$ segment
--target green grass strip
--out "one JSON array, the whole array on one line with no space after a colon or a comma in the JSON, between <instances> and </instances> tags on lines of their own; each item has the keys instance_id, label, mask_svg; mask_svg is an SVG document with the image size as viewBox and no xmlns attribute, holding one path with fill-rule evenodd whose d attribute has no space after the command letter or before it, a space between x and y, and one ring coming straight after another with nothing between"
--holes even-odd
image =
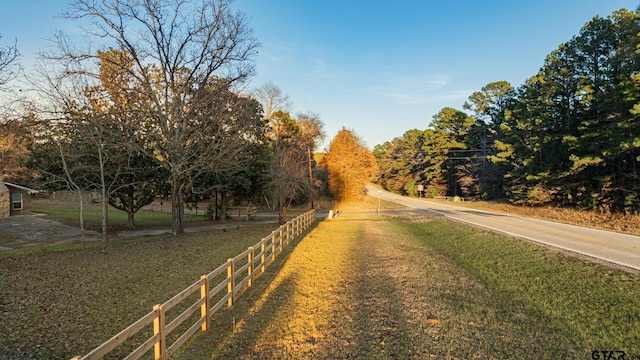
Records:
<instances>
[{"instance_id":1,"label":"green grass strip","mask_svg":"<svg viewBox=\"0 0 640 360\"><path fill-rule=\"evenodd\" d=\"M553 336L559 343L570 344L587 352L620 350L629 355L640 355L640 288L637 276L599 264L579 259L521 240L494 234L487 231L448 221L440 220L418 223L395 220L395 226L411 234L481 281L491 292L495 304L509 317L516 320L521 317L530 326L545 331L551 331Z\"/></svg>"}]
</instances>

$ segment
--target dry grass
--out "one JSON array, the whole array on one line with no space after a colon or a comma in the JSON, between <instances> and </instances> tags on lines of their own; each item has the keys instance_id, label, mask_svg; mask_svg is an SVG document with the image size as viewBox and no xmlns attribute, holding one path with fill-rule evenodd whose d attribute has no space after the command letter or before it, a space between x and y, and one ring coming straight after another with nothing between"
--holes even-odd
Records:
<instances>
[{"instance_id":1,"label":"dry grass","mask_svg":"<svg viewBox=\"0 0 640 360\"><path fill-rule=\"evenodd\" d=\"M615 213L608 211L601 211L585 210L547 206L532 207L528 206L519 206L507 203L499 202L473 201L454 203L458 206L477 208L497 212L559 222L576 225L632 234L636 235L640 235L640 214L622 213Z\"/></svg>"},{"instance_id":2,"label":"dry grass","mask_svg":"<svg viewBox=\"0 0 640 360\"><path fill-rule=\"evenodd\" d=\"M493 203L495 204L486 204L488 208L496 211L520 215L521 216L530 217L561 222L584 226L588 227L592 227L626 233L640 235L640 214L622 213L613 213L609 211L602 211L580 210L548 206L540 207L532 207L518 206L506 204Z\"/></svg>"},{"instance_id":3,"label":"dry grass","mask_svg":"<svg viewBox=\"0 0 640 360\"><path fill-rule=\"evenodd\" d=\"M6 251L0 252L0 359L68 359L76 355L85 354L151 310L154 304L162 303L210 271L257 242L273 230L273 224L201 233L175 238L169 235L111 243L105 255L99 247L49 247L37 252Z\"/></svg>"},{"instance_id":4,"label":"dry grass","mask_svg":"<svg viewBox=\"0 0 640 360\"><path fill-rule=\"evenodd\" d=\"M175 358L187 359L298 359L371 358L375 359L558 358L588 358L593 350L624 350L628 356L640 355L640 288L636 276L546 250L535 245L460 224L427 218L397 219L375 216L344 216L324 222L280 256L230 310L223 312L212 321L212 330L194 338ZM105 255L98 248L52 250L34 253L0 252L0 359L63 359L89 351L139 317L233 255L238 254L270 231L271 225L173 238L169 236L114 244ZM377 199L364 205L366 210L377 207Z\"/></svg>"},{"instance_id":5,"label":"dry grass","mask_svg":"<svg viewBox=\"0 0 640 360\"><path fill-rule=\"evenodd\" d=\"M274 267L236 304L232 313L224 314L215 321L215 331L201 334L177 357L187 359L357 359L418 359L441 358L445 359L560 358L587 358L593 350L615 348L634 354L640 353L640 331L633 327L639 320L640 293L634 276L544 250L534 245L456 223L421 218L416 222L379 217L345 216L320 224Z\"/></svg>"},{"instance_id":6,"label":"dry grass","mask_svg":"<svg viewBox=\"0 0 640 360\"><path fill-rule=\"evenodd\" d=\"M20 238L16 234L0 231L0 245L2 245L14 242L15 241Z\"/></svg>"},{"instance_id":7,"label":"dry grass","mask_svg":"<svg viewBox=\"0 0 640 360\"><path fill-rule=\"evenodd\" d=\"M473 201L458 202L454 203L450 201L429 199L433 201L457 206L481 209L496 212L564 223L613 231L631 234L640 235L640 214L624 213L614 213L610 211L598 211L556 207L552 206L540 206L536 207L515 205L505 202ZM374 211L378 208L378 198L368 195L361 202L336 204L335 208L347 211L367 210ZM402 208L402 206L382 200L379 205L381 209L391 209Z\"/></svg>"},{"instance_id":8,"label":"dry grass","mask_svg":"<svg viewBox=\"0 0 640 360\"><path fill-rule=\"evenodd\" d=\"M334 205L333 209L341 211L374 211L377 209L406 209L406 206L386 201L370 195L366 195L361 201L355 202L339 202Z\"/></svg>"}]
</instances>

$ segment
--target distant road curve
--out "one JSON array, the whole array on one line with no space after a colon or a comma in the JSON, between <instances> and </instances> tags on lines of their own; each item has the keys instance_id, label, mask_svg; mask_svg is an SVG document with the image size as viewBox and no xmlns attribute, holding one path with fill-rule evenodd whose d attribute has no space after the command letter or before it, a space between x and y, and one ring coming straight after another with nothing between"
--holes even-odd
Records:
<instances>
[{"instance_id":1,"label":"distant road curve","mask_svg":"<svg viewBox=\"0 0 640 360\"><path fill-rule=\"evenodd\" d=\"M640 236L631 235L529 218L443 204L423 199L402 196L381 190L369 184L366 189L371 196L415 209L426 211L449 218L509 235L526 239L571 252L594 258L636 270L640 270Z\"/></svg>"}]
</instances>

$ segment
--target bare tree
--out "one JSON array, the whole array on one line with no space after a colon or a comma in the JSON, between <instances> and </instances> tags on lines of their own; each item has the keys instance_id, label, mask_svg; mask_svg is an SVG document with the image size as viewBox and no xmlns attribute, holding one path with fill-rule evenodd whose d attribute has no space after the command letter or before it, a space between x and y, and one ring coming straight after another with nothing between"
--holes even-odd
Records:
<instances>
[{"instance_id":1,"label":"bare tree","mask_svg":"<svg viewBox=\"0 0 640 360\"><path fill-rule=\"evenodd\" d=\"M267 120L271 120L273 112L279 111L288 112L291 106L291 102L288 95L284 94L281 89L271 82L268 82L252 91L252 96L262 104L264 112L264 115Z\"/></svg>"},{"instance_id":2,"label":"bare tree","mask_svg":"<svg viewBox=\"0 0 640 360\"><path fill-rule=\"evenodd\" d=\"M322 182L318 180L314 180L313 169L316 165L312 155L314 151L325 138L325 134L323 129L323 125L318 114L311 112L297 114L297 122L300 129L300 136L301 134L300 145L301 149L306 149L307 153L307 157L309 202L310 207L314 208L314 199L316 198L321 186Z\"/></svg>"},{"instance_id":3,"label":"bare tree","mask_svg":"<svg viewBox=\"0 0 640 360\"><path fill-rule=\"evenodd\" d=\"M53 64L41 63L38 80L32 79L42 101L37 104L42 118L34 118L30 126L38 144L31 159L31 166L39 171L43 184L55 188L62 186L78 194L80 202L80 222L83 223L83 191L99 191L100 196L91 200L101 202L102 218L103 250L109 241L109 205L120 194L138 186L142 182L140 174L154 169L148 163L149 157L140 151L139 138L133 125L141 121L139 108L144 103L128 96L126 89L131 87L125 76L105 64L110 56L124 58L123 54L116 51L97 53L103 60L97 65L100 71L100 78L96 79L77 73L62 71ZM128 211L129 223L133 226L133 214Z\"/></svg>"},{"instance_id":4,"label":"bare tree","mask_svg":"<svg viewBox=\"0 0 640 360\"><path fill-rule=\"evenodd\" d=\"M274 208L278 211L279 223L282 224L287 220L284 217L284 208L288 206L295 198L308 191L307 171L305 154L298 148L294 147L290 144L282 143L274 143L272 150L272 159L267 165L266 172L267 184L266 188L270 192Z\"/></svg>"},{"instance_id":5,"label":"bare tree","mask_svg":"<svg viewBox=\"0 0 640 360\"><path fill-rule=\"evenodd\" d=\"M172 189L173 234L183 234L184 190L190 180L204 172L224 173L234 171L243 166L248 145L261 130L262 123L256 107L249 100L236 95L231 90L233 85L244 80L253 73L253 60L258 44L253 37L243 13L232 11L229 0L195 0L191 1L159 0L75 0L67 16L73 19L89 19L91 25L83 30L90 36L107 45L124 50L130 55L132 62L120 63L118 58L109 59L113 66L129 72L134 81L130 89L146 102L145 113L141 115L137 134L144 138L145 146L169 173ZM98 78L99 70L95 67L97 52L92 50L78 51L62 33L55 36L60 50L59 54L46 56L64 63L66 73Z\"/></svg>"},{"instance_id":6,"label":"bare tree","mask_svg":"<svg viewBox=\"0 0 640 360\"><path fill-rule=\"evenodd\" d=\"M0 48L0 90L6 84L13 79L14 79L17 74L17 71L19 67L17 61L20 55L17 48L17 41L14 45ZM0 34L0 40L2 37Z\"/></svg>"},{"instance_id":7,"label":"bare tree","mask_svg":"<svg viewBox=\"0 0 640 360\"><path fill-rule=\"evenodd\" d=\"M311 151L315 146L315 141L322 136L322 124L317 115L301 115L299 120L292 119L289 113L278 110L272 114L272 120L267 137L270 141L271 157L268 163L265 175L266 181L266 188L269 192L274 206L278 212L280 222L284 223L284 207L289 206L292 201L304 199L307 195L311 203L313 197L312 188L313 184L311 166Z\"/></svg>"},{"instance_id":8,"label":"bare tree","mask_svg":"<svg viewBox=\"0 0 640 360\"><path fill-rule=\"evenodd\" d=\"M15 116L11 116L3 104L0 104L0 174L4 173L5 176L14 176L13 172L22 167L18 164L27 157L29 152L30 137L28 133L16 118ZM12 46L0 47L0 90L6 90L5 85L17 75L19 53L16 44ZM8 119L8 117L12 117L15 119ZM1 102L4 103L6 99Z\"/></svg>"}]
</instances>

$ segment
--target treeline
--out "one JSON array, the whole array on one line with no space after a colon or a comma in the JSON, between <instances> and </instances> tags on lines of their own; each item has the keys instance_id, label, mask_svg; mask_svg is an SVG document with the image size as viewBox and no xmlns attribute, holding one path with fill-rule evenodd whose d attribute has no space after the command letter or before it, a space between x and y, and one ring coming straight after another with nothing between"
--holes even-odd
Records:
<instances>
[{"instance_id":1,"label":"treeline","mask_svg":"<svg viewBox=\"0 0 640 360\"><path fill-rule=\"evenodd\" d=\"M85 29L87 35L103 34L100 48L83 47L73 43L63 33L55 35L55 48L41 55L42 66L28 76L30 87L21 97L15 109L0 109L0 178L51 190L66 189L75 191L79 199L88 191L100 194L93 199L101 204L104 242L108 241L108 205L129 213L129 226L134 226L134 214L157 197L171 200L174 236L184 233L184 207L203 199L215 198L212 212L224 220L225 206L232 201L265 205L279 212L283 222L283 207L314 200L314 196L324 195L327 181L319 175L311 153L323 136L322 123L317 115L310 113L292 115L286 110L291 104L276 86L269 83L249 93L239 91L254 72L258 44L243 13L235 10L227 0L156 1L132 3L119 0L110 5L99 2L75 1L66 16L68 20L91 18L91 26ZM12 78L6 69L17 61L14 47L0 47L0 91Z\"/></svg>"},{"instance_id":2,"label":"treeline","mask_svg":"<svg viewBox=\"0 0 640 360\"><path fill-rule=\"evenodd\" d=\"M375 147L374 153L379 165L378 181L384 188L410 195L418 195L418 185L425 185L425 196L460 196L486 199L504 197L517 204L534 205L546 204L616 211L638 212L640 208L640 62L640 14L622 9L605 18L596 16L582 28L578 34L548 55L539 71L517 89L504 81L491 83L469 97L462 110L445 108L436 114L427 130L409 130L402 136Z\"/></svg>"}]
</instances>

